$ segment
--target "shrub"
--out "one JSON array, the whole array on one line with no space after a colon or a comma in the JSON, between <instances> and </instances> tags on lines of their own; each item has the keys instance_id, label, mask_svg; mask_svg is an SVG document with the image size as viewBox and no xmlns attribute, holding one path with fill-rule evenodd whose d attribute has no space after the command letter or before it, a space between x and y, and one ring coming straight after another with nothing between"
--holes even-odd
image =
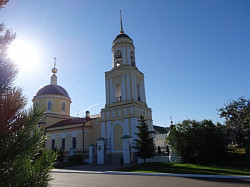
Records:
<instances>
[{"instance_id":1,"label":"shrub","mask_svg":"<svg viewBox=\"0 0 250 187\"><path fill-rule=\"evenodd\" d=\"M214 163L220 161L223 157L225 153L224 136L224 130L223 126L219 125L215 125L211 120L204 120L200 122L193 120L184 120L182 123L178 124L172 128L168 137L167 140L171 147L176 151L179 156L181 156L184 162L193 163Z\"/></svg>"},{"instance_id":2,"label":"shrub","mask_svg":"<svg viewBox=\"0 0 250 187\"><path fill-rule=\"evenodd\" d=\"M70 156L68 159L68 163L74 165L79 164L83 164L83 159L82 155L72 155L74 156Z\"/></svg>"}]
</instances>

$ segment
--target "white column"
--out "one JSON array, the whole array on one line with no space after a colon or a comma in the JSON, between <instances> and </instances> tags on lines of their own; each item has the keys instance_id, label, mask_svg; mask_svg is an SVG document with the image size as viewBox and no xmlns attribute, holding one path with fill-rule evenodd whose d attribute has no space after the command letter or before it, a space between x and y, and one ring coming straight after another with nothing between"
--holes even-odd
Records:
<instances>
[{"instance_id":1,"label":"white column","mask_svg":"<svg viewBox=\"0 0 250 187\"><path fill-rule=\"evenodd\" d=\"M122 56L123 64L127 64L126 56L127 58L126 53L125 47L122 47Z\"/></svg>"},{"instance_id":2,"label":"white column","mask_svg":"<svg viewBox=\"0 0 250 187\"><path fill-rule=\"evenodd\" d=\"M128 100L125 98L127 98L126 93L126 88L125 79L125 75L122 75L122 79L121 92L122 101Z\"/></svg>"},{"instance_id":3,"label":"white column","mask_svg":"<svg viewBox=\"0 0 250 187\"><path fill-rule=\"evenodd\" d=\"M131 118L131 134L132 132L131 137L132 135L133 139L137 139L137 135L134 133L137 133L137 128L136 128L138 124L138 120L135 116L135 118Z\"/></svg>"},{"instance_id":4,"label":"white column","mask_svg":"<svg viewBox=\"0 0 250 187\"><path fill-rule=\"evenodd\" d=\"M135 81L134 80L134 76L135 75L131 74L131 82L132 86L131 84L132 92L132 99L135 99L135 88L134 90L135 86L134 88Z\"/></svg>"},{"instance_id":5,"label":"white column","mask_svg":"<svg viewBox=\"0 0 250 187\"><path fill-rule=\"evenodd\" d=\"M127 47L127 54L128 64L131 65L131 61L130 54L131 51L129 47Z\"/></svg>"},{"instance_id":6,"label":"white column","mask_svg":"<svg viewBox=\"0 0 250 187\"><path fill-rule=\"evenodd\" d=\"M133 84L134 88L135 95L135 99L136 101L138 97L137 92L137 85L136 76L134 75L133 74L134 78L134 86Z\"/></svg>"},{"instance_id":7,"label":"white column","mask_svg":"<svg viewBox=\"0 0 250 187\"><path fill-rule=\"evenodd\" d=\"M102 137L106 138L105 133L105 122L101 122L101 137Z\"/></svg>"},{"instance_id":8,"label":"white column","mask_svg":"<svg viewBox=\"0 0 250 187\"><path fill-rule=\"evenodd\" d=\"M93 164L94 160L94 145L90 144L92 145L89 145L89 164Z\"/></svg>"},{"instance_id":9,"label":"white column","mask_svg":"<svg viewBox=\"0 0 250 187\"><path fill-rule=\"evenodd\" d=\"M130 83L129 74L126 74L126 86L127 96L127 100L128 100L132 99L129 97L131 97L130 94Z\"/></svg>"},{"instance_id":10,"label":"white column","mask_svg":"<svg viewBox=\"0 0 250 187\"><path fill-rule=\"evenodd\" d=\"M126 139L122 139L123 147L123 154L124 164L129 164L131 163L130 150L130 138L124 138Z\"/></svg>"},{"instance_id":11,"label":"white column","mask_svg":"<svg viewBox=\"0 0 250 187\"><path fill-rule=\"evenodd\" d=\"M105 80L105 84L106 94L106 104L109 104L109 96L110 98L109 93L109 81L107 80Z\"/></svg>"},{"instance_id":12,"label":"white column","mask_svg":"<svg viewBox=\"0 0 250 187\"><path fill-rule=\"evenodd\" d=\"M144 102L146 105L146 99L145 86L144 80L142 80L143 92L142 92L144 96Z\"/></svg>"},{"instance_id":13,"label":"white column","mask_svg":"<svg viewBox=\"0 0 250 187\"><path fill-rule=\"evenodd\" d=\"M145 103L144 100L144 94L143 83L141 79L140 82L140 90L141 96L140 94L141 100L141 102Z\"/></svg>"},{"instance_id":14,"label":"white column","mask_svg":"<svg viewBox=\"0 0 250 187\"><path fill-rule=\"evenodd\" d=\"M111 128L111 121L107 121L107 139L110 139L111 143L111 150L113 146L112 147L113 142L111 136L112 138L111 131L112 133Z\"/></svg>"},{"instance_id":15,"label":"white column","mask_svg":"<svg viewBox=\"0 0 250 187\"><path fill-rule=\"evenodd\" d=\"M123 135L129 135L129 119L124 119L123 133Z\"/></svg>"},{"instance_id":16,"label":"white column","mask_svg":"<svg viewBox=\"0 0 250 187\"><path fill-rule=\"evenodd\" d=\"M98 140L97 143L97 164L104 164L105 160L104 149L104 140Z\"/></svg>"},{"instance_id":17,"label":"white column","mask_svg":"<svg viewBox=\"0 0 250 187\"><path fill-rule=\"evenodd\" d=\"M112 49L112 62L114 68L115 66L114 53L114 52Z\"/></svg>"},{"instance_id":18,"label":"white column","mask_svg":"<svg viewBox=\"0 0 250 187\"><path fill-rule=\"evenodd\" d=\"M113 90L112 79L110 79L110 81L108 82L110 82L109 86L110 92L109 91L110 100L110 104L114 102L113 94L114 96Z\"/></svg>"}]
</instances>

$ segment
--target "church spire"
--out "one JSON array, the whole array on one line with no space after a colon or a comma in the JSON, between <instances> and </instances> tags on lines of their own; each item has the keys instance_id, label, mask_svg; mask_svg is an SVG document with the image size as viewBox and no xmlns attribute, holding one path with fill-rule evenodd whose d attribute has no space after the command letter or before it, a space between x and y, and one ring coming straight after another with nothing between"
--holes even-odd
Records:
<instances>
[{"instance_id":1,"label":"church spire","mask_svg":"<svg viewBox=\"0 0 250 187\"><path fill-rule=\"evenodd\" d=\"M122 22L122 18L121 9L120 11L120 19L121 29L120 33L123 34L124 34L124 32Z\"/></svg>"},{"instance_id":2,"label":"church spire","mask_svg":"<svg viewBox=\"0 0 250 187\"><path fill-rule=\"evenodd\" d=\"M52 71L53 75L51 76L51 80L50 84L55 85L57 85L57 76L55 75L57 72L58 71L55 66L56 66L56 63L57 59L55 56L54 61L54 66L51 71Z\"/></svg>"}]
</instances>

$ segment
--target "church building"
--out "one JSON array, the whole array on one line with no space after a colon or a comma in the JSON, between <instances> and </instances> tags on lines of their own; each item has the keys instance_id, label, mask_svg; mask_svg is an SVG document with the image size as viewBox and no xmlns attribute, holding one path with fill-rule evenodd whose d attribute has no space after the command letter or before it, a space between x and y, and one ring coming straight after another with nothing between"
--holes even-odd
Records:
<instances>
[{"instance_id":1,"label":"church building","mask_svg":"<svg viewBox=\"0 0 250 187\"><path fill-rule=\"evenodd\" d=\"M44 86L38 90L32 101L34 106L38 106L46 108L46 112L43 118L39 123L40 127L44 128L48 137L45 146L48 149L62 149L66 156L76 154L80 154L84 156L85 160L89 160L90 163L96 162L101 164L107 162L112 162L117 161L122 155L125 163L131 163L133 160L133 146L135 142L139 116L143 116L148 126L149 131L153 132L152 111L147 105L146 94L145 89L144 74L136 67L135 48L133 41L128 35L124 33L121 18L121 30L112 43L112 67L109 71L105 72L105 85L106 101L105 108L101 109L100 114L92 115L86 110L86 117L76 117L70 116L70 109L71 99L67 91L61 86L57 84L57 70L54 64L50 84Z\"/></svg>"}]
</instances>

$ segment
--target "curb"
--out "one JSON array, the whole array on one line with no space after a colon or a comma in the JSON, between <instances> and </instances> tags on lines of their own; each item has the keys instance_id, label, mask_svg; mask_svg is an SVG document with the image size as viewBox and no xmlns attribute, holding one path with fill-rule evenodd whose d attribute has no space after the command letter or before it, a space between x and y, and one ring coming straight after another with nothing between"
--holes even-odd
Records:
<instances>
[{"instance_id":1,"label":"curb","mask_svg":"<svg viewBox=\"0 0 250 187\"><path fill-rule=\"evenodd\" d=\"M250 179L250 176L239 176L221 175L207 175L189 174L184 174L166 173L151 173L133 172L128 172L110 171L90 171L72 170L54 169L53 168L52 173L72 173L91 174L100 174L119 175L130 175L149 176L164 176L181 177L200 178L213 178L232 179Z\"/></svg>"}]
</instances>

